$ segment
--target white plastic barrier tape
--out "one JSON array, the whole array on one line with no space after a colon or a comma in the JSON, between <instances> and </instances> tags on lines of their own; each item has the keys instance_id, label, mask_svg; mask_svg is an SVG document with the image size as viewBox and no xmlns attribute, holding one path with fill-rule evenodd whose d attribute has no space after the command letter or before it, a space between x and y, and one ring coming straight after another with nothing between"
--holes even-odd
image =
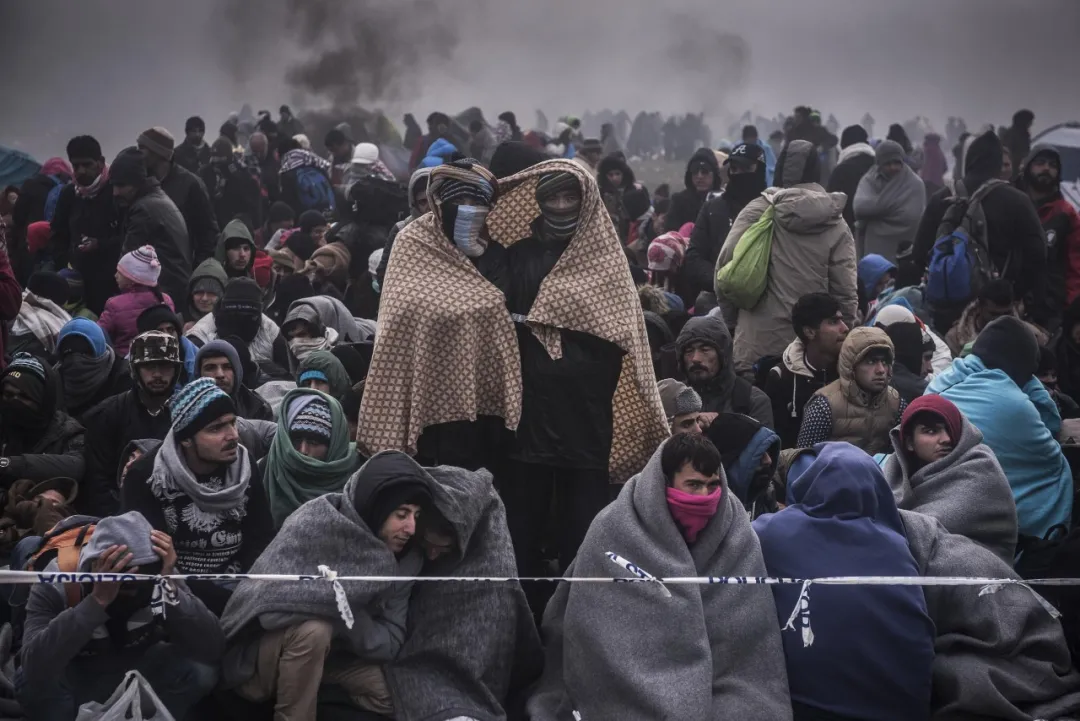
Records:
<instances>
[{"instance_id":1,"label":"white plastic barrier tape","mask_svg":"<svg viewBox=\"0 0 1080 721\"><path fill-rule=\"evenodd\" d=\"M665 599L671 597L668 585L801 585L800 596L783 630L801 630L804 646L812 645L814 638L810 623L810 586L815 585L941 586L979 586L981 596L992 594L1007 586L1019 586L1029 591L1046 611L1056 618L1061 614L1034 590L1031 586L1080 586L1080 578L1031 579L1027 580L966 577L923 577L857 576L808 579L768 577L657 577L616 553L606 552L607 557L627 572L630 577L467 577L411 576L340 576L325 565L318 566L319 575L245 574L175 574L168 576L132 574L78 572L71 573L0 570L0 584L76 583L153 581L156 585L152 603L155 613L164 614L167 607L178 602L172 580L224 582L247 580L279 582L331 582L339 612L348 628L352 628L354 619L342 584L350 582L391 583L405 582L412 583L501 583L524 582L608 583L643 583L656 585ZM795 628L796 619L800 621L800 629Z\"/></svg>"}]
</instances>

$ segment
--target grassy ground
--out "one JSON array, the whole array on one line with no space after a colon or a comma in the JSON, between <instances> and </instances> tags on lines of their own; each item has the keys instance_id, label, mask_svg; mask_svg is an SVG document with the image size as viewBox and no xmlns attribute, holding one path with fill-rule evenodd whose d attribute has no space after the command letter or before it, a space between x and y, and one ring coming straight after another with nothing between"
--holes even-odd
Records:
<instances>
[{"instance_id":1,"label":"grassy ground","mask_svg":"<svg viewBox=\"0 0 1080 721\"><path fill-rule=\"evenodd\" d=\"M686 161L667 162L661 159L659 160L641 160L635 161L631 160L630 165L638 181L643 183L651 192L655 190L657 186L663 183L668 183L671 187L673 193L684 188L684 178L686 167Z\"/></svg>"}]
</instances>

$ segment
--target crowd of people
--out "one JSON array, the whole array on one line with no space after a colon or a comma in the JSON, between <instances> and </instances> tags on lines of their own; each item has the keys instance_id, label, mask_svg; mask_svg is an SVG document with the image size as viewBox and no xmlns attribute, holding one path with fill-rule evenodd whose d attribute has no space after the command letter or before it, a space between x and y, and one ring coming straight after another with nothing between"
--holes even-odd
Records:
<instances>
[{"instance_id":1,"label":"crowd of people","mask_svg":"<svg viewBox=\"0 0 1080 721\"><path fill-rule=\"evenodd\" d=\"M320 152L285 105L278 116L229 117L209 144L203 119L188 118L180 143L165 126L146 129L108 161L96 138L80 134L20 187L6 189L0 267L0 509L0 548L13 570L149 574L166 580L4 586L0 668L17 669L0 691L0 709L15 718L73 720L85 703L102 702L136 669L174 718L379 719L432 721L733 718L770 720L1065 719L1080 715L1080 598L1017 584L844 586L557 583L558 578L891 576L1010 579L1077 576L1073 556L1080 380L1080 217L1058 190L1063 160L1053 147L1031 144L1032 113L1018 112L1011 128L968 134L950 120L958 148L949 164L933 131L914 149L901 124L875 138L871 118L843 129L806 106L715 151L701 116L575 117L523 132L513 113L461 123L436 111L424 133L410 115L399 146L357 141L347 122L329 130ZM655 154L686 161L682 185L647 188L633 166ZM319 567L366 582L231 580L229 574L321 575ZM449 578L548 578L552 581L428 581ZM408 178L388 166L408 156Z\"/></svg>"}]
</instances>

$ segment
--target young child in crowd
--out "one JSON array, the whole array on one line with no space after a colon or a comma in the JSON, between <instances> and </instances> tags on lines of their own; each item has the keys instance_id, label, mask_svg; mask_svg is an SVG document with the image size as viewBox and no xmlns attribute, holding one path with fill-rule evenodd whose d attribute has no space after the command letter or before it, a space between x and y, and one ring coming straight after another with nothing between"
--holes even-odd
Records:
<instances>
[{"instance_id":1,"label":"young child in crowd","mask_svg":"<svg viewBox=\"0 0 1080 721\"><path fill-rule=\"evenodd\" d=\"M161 265L153 246L145 245L122 256L118 264L115 279L121 292L107 301L98 323L112 343L117 355L126 356L131 342L138 333L137 319L145 309L165 302L175 313L175 307L169 295L163 293L158 287Z\"/></svg>"}]
</instances>

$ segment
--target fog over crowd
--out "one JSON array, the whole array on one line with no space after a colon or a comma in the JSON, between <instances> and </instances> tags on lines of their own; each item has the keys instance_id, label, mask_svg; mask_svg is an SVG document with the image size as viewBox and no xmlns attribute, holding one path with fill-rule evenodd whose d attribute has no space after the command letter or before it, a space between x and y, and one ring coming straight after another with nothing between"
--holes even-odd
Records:
<instances>
[{"instance_id":1,"label":"fog over crowd","mask_svg":"<svg viewBox=\"0 0 1080 721\"><path fill-rule=\"evenodd\" d=\"M508 0L313 2L294 0L88 1L5 2L0 9L0 49L8 98L1 124L5 143L39 153L78 132L93 131L107 148L118 149L139 129L156 124L175 126L194 113L221 120L245 101L262 108L289 102L301 107L351 100L380 107L399 123L402 112L458 111L476 104L493 116L508 107L529 120L538 106L554 117L605 108L705 113L715 127L723 127L749 109L770 117L801 102L834 114L846 125L868 112L888 123L923 114L941 127L949 115L965 116L970 122L1006 124L1016 107L1031 107L1042 127L1076 115L1065 88L1074 84L1080 50L1071 35L1080 24L1080 5L1069 0L912 2L837 0L709 3L703 0L643 1Z\"/></svg>"}]
</instances>

